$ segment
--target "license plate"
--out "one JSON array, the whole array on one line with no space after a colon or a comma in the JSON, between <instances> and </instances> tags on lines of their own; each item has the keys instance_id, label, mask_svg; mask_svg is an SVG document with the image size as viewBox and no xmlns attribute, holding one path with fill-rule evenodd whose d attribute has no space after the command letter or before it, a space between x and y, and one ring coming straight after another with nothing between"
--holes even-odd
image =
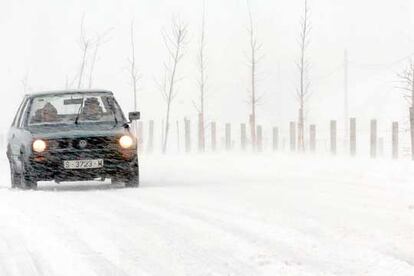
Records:
<instances>
[{"instance_id":1,"label":"license plate","mask_svg":"<svg viewBox=\"0 0 414 276\"><path fill-rule=\"evenodd\" d=\"M102 168L103 166L103 159L95 159L93 160L70 160L64 161L64 168L67 169L85 169Z\"/></svg>"}]
</instances>

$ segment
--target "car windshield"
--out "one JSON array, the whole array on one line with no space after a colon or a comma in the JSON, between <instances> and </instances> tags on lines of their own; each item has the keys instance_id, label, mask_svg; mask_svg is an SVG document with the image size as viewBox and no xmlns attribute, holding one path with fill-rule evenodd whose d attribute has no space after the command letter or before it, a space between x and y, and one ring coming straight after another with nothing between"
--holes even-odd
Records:
<instances>
[{"instance_id":1,"label":"car windshield","mask_svg":"<svg viewBox=\"0 0 414 276\"><path fill-rule=\"evenodd\" d=\"M28 117L28 125L32 126L36 125L88 123L115 123L123 121L123 115L118 105L112 96L107 94L91 93L93 94L74 94L50 95L35 97L32 101Z\"/></svg>"}]
</instances>

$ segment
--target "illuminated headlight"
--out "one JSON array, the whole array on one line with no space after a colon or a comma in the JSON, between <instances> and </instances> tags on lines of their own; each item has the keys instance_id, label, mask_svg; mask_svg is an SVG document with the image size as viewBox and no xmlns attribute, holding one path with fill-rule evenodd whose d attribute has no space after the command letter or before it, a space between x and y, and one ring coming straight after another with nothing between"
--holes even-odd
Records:
<instances>
[{"instance_id":1,"label":"illuminated headlight","mask_svg":"<svg viewBox=\"0 0 414 276\"><path fill-rule=\"evenodd\" d=\"M125 135L120 138L119 143L122 148L127 149L132 147L134 143L133 139L130 136L126 135Z\"/></svg>"},{"instance_id":2,"label":"illuminated headlight","mask_svg":"<svg viewBox=\"0 0 414 276\"><path fill-rule=\"evenodd\" d=\"M39 153L44 151L46 148L46 142L40 139L38 139L33 142L32 147L34 151Z\"/></svg>"}]
</instances>

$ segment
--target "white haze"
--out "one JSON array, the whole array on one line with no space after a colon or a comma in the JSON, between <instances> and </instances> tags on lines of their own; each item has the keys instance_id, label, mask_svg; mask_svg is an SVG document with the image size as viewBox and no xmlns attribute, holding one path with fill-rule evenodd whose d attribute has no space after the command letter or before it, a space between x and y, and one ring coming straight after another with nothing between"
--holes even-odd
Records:
<instances>
[{"instance_id":1,"label":"white haze","mask_svg":"<svg viewBox=\"0 0 414 276\"><path fill-rule=\"evenodd\" d=\"M0 125L4 130L8 125L23 94L22 80L27 76L29 90L63 89L67 78L72 81L76 76L81 58L79 43L81 17L85 15L85 27L87 35L93 38L95 34L111 29L108 42L101 47L95 72L94 87L114 90L126 110L132 109L132 94L126 69L130 52L129 27L131 20L135 20L136 30L138 68L142 75L139 97L139 105L145 119L162 119L164 103L154 81L161 78L166 52L162 42L161 29L168 28L172 17L176 15L189 24L190 40L179 74L183 79L179 84L179 94L173 109L174 118L195 117L196 112L191 102L197 98L197 70L196 53L198 45L202 1L187 0L165 1L160 0L142 1L111 0L47 1L4 0L0 2L0 32L2 36L0 47L0 70L3 99L0 104L2 112ZM397 74L406 66L406 58L413 53L413 21L414 3L409 0L381 1L372 0L358 1L320 0L310 2L312 29L310 50L312 93L307 112L307 122L323 124L332 119L343 120L343 56L345 47L349 52L350 106L350 115L366 120L376 118L387 124L392 120L404 121L407 107L397 86ZM208 73L209 79L208 118L223 122L237 122L246 121L248 116L247 95L249 80L246 59L248 48L248 35L246 29L248 21L246 0L207 0L206 4ZM258 121L267 124L277 124L286 128L288 121L297 119L297 108L294 95L297 84L297 74L295 65L298 55L297 39L303 1L250 0L256 25L265 57L259 68L260 73L259 94L264 94L264 99L258 110Z\"/></svg>"}]
</instances>

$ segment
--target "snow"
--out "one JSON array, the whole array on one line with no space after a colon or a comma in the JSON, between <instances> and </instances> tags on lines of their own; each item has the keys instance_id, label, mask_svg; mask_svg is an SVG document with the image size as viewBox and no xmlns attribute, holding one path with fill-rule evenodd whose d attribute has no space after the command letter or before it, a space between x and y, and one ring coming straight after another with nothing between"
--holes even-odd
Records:
<instances>
[{"instance_id":1,"label":"snow","mask_svg":"<svg viewBox=\"0 0 414 276\"><path fill-rule=\"evenodd\" d=\"M378 160L286 155L218 155L144 156L141 161L142 183L140 189L127 189L100 182L55 184L41 183L38 191L11 190L6 160L2 160L2 171L0 193L0 275L265 275L414 275L414 163L407 161Z\"/></svg>"}]
</instances>

